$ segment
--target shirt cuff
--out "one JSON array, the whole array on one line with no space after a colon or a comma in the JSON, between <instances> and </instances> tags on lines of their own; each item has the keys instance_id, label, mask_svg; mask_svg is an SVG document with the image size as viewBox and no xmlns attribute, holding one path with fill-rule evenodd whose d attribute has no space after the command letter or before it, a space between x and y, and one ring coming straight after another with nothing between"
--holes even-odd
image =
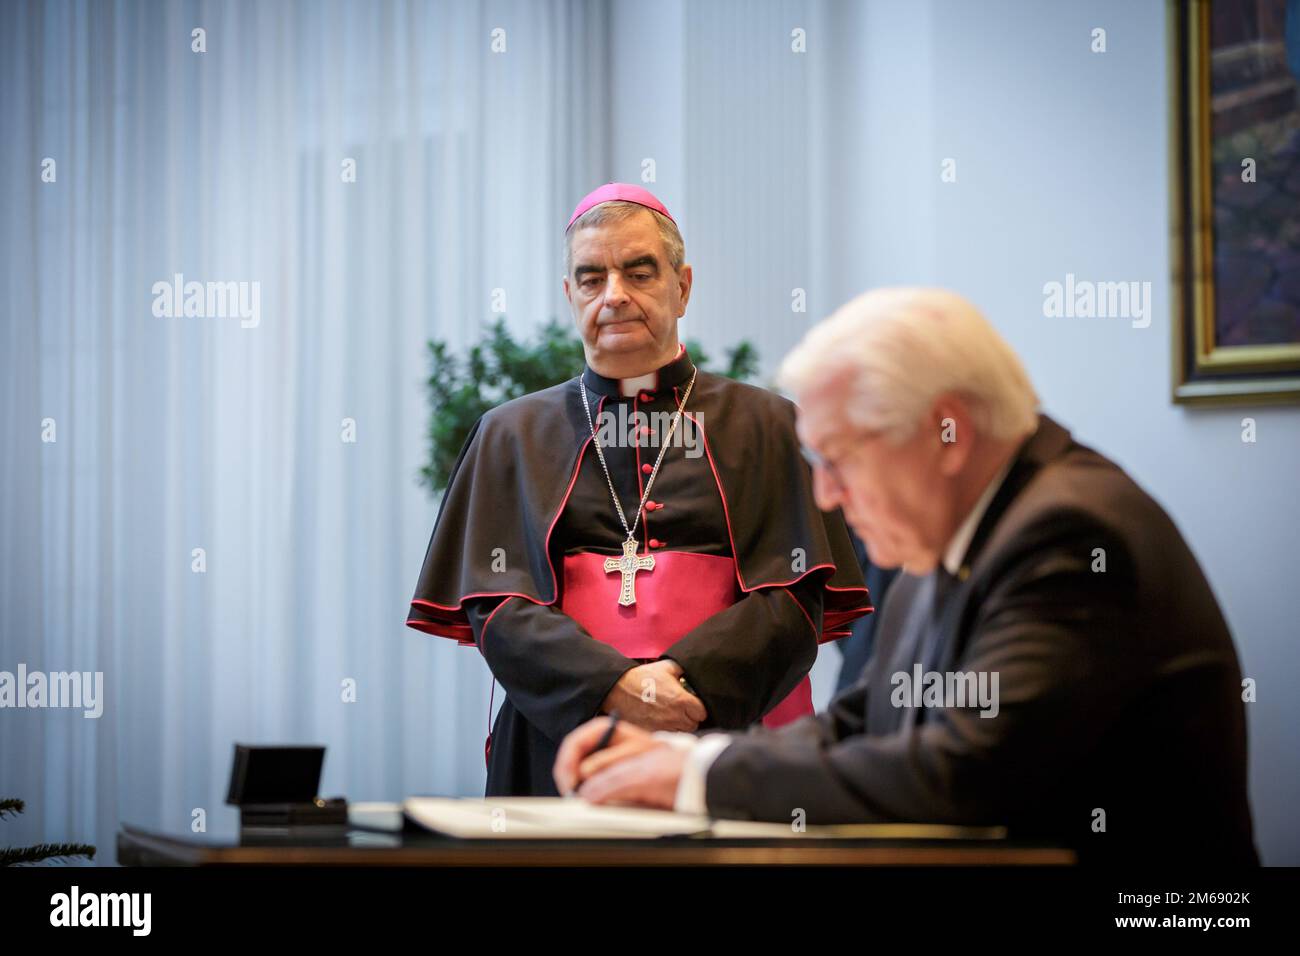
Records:
<instances>
[{"instance_id":1,"label":"shirt cuff","mask_svg":"<svg viewBox=\"0 0 1300 956\"><path fill-rule=\"evenodd\" d=\"M686 756L675 797L674 808L676 812L702 815L707 814L707 806L705 788L707 773L716 758L731 742L731 734L714 733L699 737L685 732L655 731L652 735L685 752Z\"/></svg>"}]
</instances>

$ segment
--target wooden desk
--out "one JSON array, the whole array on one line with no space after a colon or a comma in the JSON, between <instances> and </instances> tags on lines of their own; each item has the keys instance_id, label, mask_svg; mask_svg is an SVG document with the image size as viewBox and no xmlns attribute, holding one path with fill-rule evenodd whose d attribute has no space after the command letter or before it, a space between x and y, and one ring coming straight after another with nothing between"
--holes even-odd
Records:
<instances>
[{"instance_id":1,"label":"wooden desk","mask_svg":"<svg viewBox=\"0 0 1300 956\"><path fill-rule=\"evenodd\" d=\"M551 841L512 839L464 840L445 838L422 831L383 832L347 827L305 827L241 832L237 842L174 836L123 824L117 839L117 861L124 866L286 866L579 867L725 866L1020 865L1074 865L1074 852L1060 848L1010 844L1003 841L900 841L841 839L731 840L688 838Z\"/></svg>"}]
</instances>

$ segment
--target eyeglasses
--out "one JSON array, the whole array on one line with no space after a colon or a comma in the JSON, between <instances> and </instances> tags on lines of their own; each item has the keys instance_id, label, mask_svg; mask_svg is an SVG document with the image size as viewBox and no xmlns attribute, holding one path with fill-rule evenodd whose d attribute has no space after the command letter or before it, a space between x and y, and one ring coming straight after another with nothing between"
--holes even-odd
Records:
<instances>
[{"instance_id":1,"label":"eyeglasses","mask_svg":"<svg viewBox=\"0 0 1300 956\"><path fill-rule=\"evenodd\" d=\"M821 468L836 485L840 490L847 490L840 468L841 464L860 452L870 440L880 436L880 431L861 432L859 438L846 453L834 459L827 458L807 445L800 443L800 450L805 459L814 470Z\"/></svg>"},{"instance_id":2,"label":"eyeglasses","mask_svg":"<svg viewBox=\"0 0 1300 956\"><path fill-rule=\"evenodd\" d=\"M843 490L845 486L839 469L838 462L826 458L810 447L801 443L800 447L802 455L815 472L820 467L835 484L839 488Z\"/></svg>"}]
</instances>

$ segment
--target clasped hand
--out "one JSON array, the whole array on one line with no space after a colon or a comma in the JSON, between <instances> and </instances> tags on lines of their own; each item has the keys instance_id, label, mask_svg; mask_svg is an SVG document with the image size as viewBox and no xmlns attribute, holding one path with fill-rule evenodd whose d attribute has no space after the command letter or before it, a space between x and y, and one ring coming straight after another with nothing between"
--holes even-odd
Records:
<instances>
[{"instance_id":1,"label":"clasped hand","mask_svg":"<svg viewBox=\"0 0 1300 956\"><path fill-rule=\"evenodd\" d=\"M679 680L684 672L678 663L670 659L662 659L634 667L625 672L606 697L601 708L602 713L618 712L620 720L651 730L663 730L693 732L707 716L707 711L700 699L685 689Z\"/></svg>"}]
</instances>

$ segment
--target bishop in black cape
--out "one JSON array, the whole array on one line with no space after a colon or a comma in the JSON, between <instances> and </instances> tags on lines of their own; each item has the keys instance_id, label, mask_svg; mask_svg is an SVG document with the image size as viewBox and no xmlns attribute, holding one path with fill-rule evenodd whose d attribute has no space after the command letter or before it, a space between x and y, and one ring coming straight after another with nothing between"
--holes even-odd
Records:
<instances>
[{"instance_id":1,"label":"bishop in black cape","mask_svg":"<svg viewBox=\"0 0 1300 956\"><path fill-rule=\"evenodd\" d=\"M796 442L793 403L770 391L701 371L640 516L637 553L655 555L655 569L635 574L636 604L619 607L620 573L603 573L604 558L621 556L625 537L593 441L580 381L584 383L612 481L631 524L667 429L637 428L638 439L609 442L605 424L669 419L696 369L684 348L659 370L650 385L625 396L625 384L586 368L580 377L503 404L483 415L474 426L454 466L409 610L408 626L478 648L506 694L487 743L487 795L557 795L551 773L558 745L567 733L602 711L602 703L624 672L648 660L675 660L709 713L698 729L741 729L757 721L777 726L812 711L808 678L820 642L845 636L852 621L873 610L841 512L822 513L814 504L810 471Z\"/></svg>"}]
</instances>

